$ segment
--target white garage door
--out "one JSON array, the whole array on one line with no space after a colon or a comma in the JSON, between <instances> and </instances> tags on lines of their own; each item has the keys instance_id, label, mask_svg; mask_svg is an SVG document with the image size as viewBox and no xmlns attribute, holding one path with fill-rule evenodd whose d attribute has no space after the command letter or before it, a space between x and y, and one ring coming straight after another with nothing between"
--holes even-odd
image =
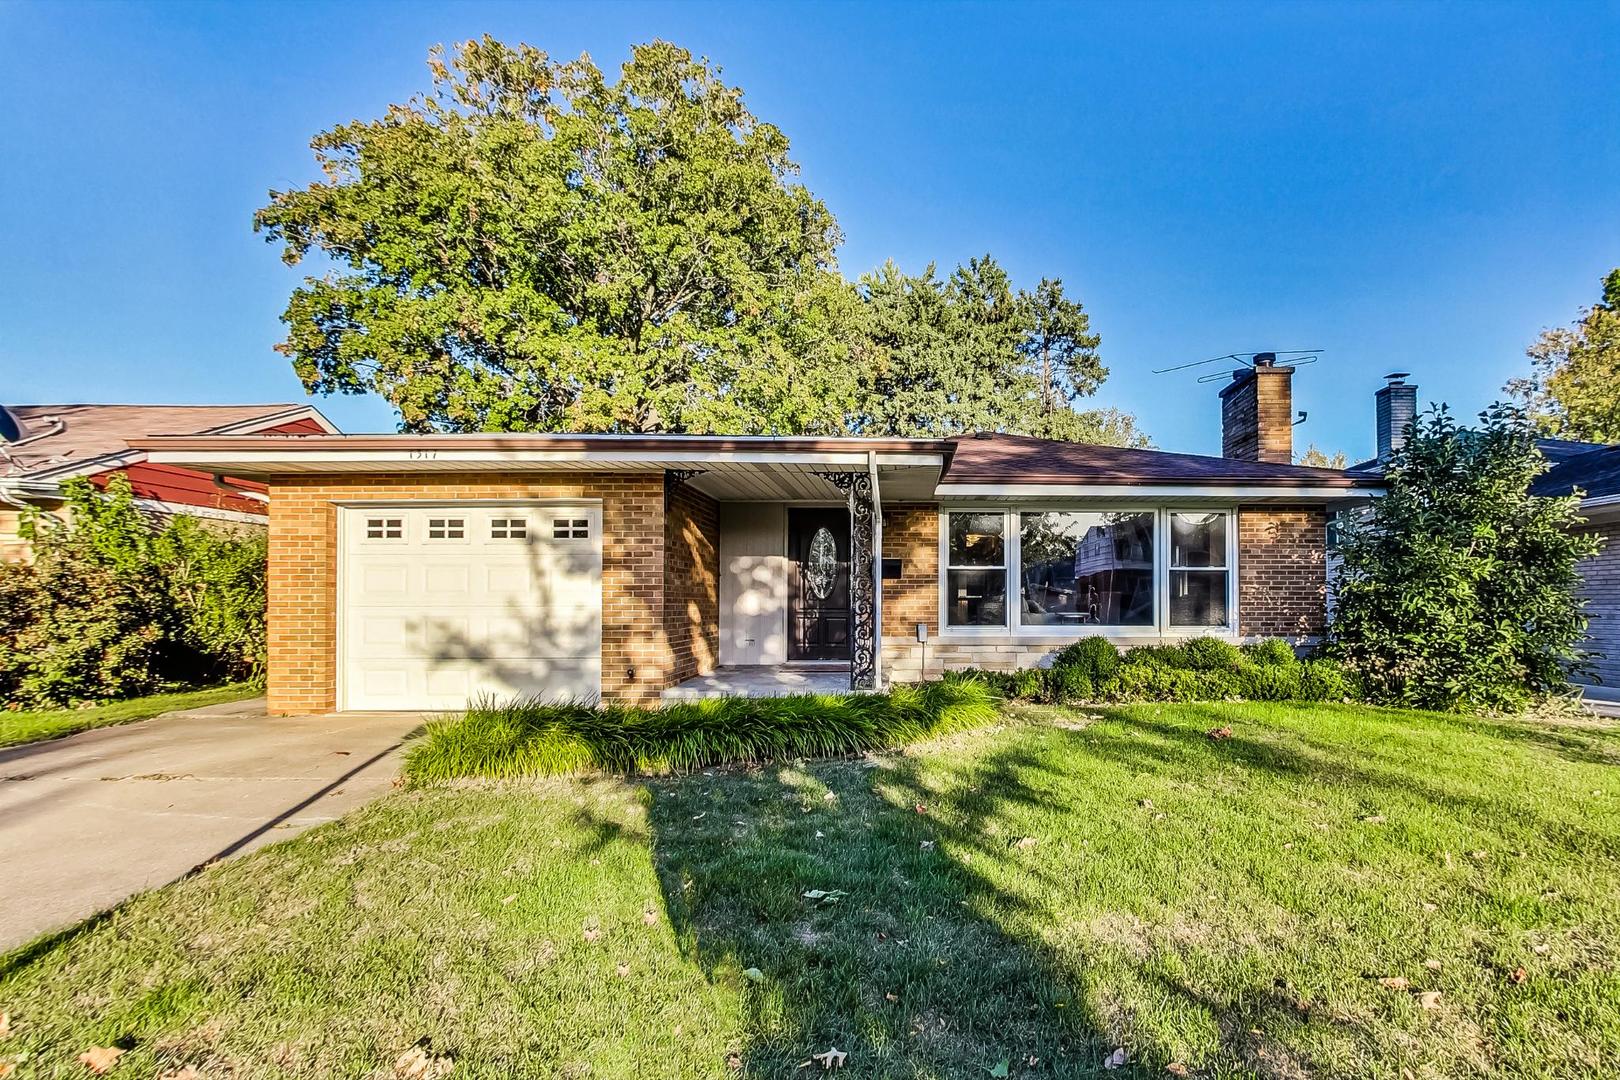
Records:
<instances>
[{"instance_id":1,"label":"white garage door","mask_svg":"<svg viewBox=\"0 0 1620 1080\"><path fill-rule=\"evenodd\" d=\"M601 519L599 505L460 504L346 508L342 513L343 562L340 571L341 707L358 710L460 709L479 696L596 700L600 692L601 593Z\"/></svg>"}]
</instances>

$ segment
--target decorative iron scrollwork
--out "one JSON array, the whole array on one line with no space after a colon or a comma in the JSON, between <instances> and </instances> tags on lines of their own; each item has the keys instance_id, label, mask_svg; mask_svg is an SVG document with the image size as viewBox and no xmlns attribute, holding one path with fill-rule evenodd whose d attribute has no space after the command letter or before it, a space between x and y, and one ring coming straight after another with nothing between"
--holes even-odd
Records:
<instances>
[{"instance_id":1,"label":"decorative iron scrollwork","mask_svg":"<svg viewBox=\"0 0 1620 1080\"><path fill-rule=\"evenodd\" d=\"M876 689L877 653L875 574L876 561L875 542L877 521L873 498L872 476L867 472L826 472L819 474L839 488L846 496L851 518L851 689L864 691Z\"/></svg>"}]
</instances>

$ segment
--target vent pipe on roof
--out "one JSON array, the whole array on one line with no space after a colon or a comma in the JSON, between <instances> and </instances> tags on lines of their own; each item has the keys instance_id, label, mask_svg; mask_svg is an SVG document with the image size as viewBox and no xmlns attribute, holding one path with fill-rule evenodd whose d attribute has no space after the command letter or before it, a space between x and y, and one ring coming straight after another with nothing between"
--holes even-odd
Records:
<instances>
[{"instance_id":1,"label":"vent pipe on roof","mask_svg":"<svg viewBox=\"0 0 1620 1080\"><path fill-rule=\"evenodd\" d=\"M1406 381L1410 373L1392 372L1385 376L1386 384L1375 393L1375 406L1377 454L1379 462L1386 462L1402 449L1406 441L1407 429L1415 417L1417 409L1417 386Z\"/></svg>"}]
</instances>

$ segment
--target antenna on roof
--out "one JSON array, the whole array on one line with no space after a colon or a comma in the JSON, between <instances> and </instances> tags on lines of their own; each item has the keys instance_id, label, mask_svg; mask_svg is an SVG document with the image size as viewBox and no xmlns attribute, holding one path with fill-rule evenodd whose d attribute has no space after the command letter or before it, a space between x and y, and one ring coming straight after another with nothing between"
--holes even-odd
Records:
<instances>
[{"instance_id":1,"label":"antenna on roof","mask_svg":"<svg viewBox=\"0 0 1620 1080\"><path fill-rule=\"evenodd\" d=\"M1230 353L1184 364L1175 365L1153 370L1154 374L1171 373L1226 361L1248 368L1264 366L1292 368L1316 362L1324 350L1317 348L1313 349L1279 350L1265 350ZM1196 380L1201 383L1220 380L1229 377L1225 371L1204 374Z\"/></svg>"}]
</instances>

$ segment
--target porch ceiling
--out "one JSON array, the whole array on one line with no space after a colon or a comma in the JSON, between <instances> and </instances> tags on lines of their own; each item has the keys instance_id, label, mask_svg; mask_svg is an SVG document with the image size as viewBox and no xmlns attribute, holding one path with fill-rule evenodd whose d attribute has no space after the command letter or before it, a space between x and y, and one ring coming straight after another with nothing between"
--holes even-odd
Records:
<instances>
[{"instance_id":1,"label":"porch ceiling","mask_svg":"<svg viewBox=\"0 0 1620 1080\"><path fill-rule=\"evenodd\" d=\"M689 486L719 501L730 502L817 502L842 503L846 499L834 484L819 474L829 471L853 471L850 466L793 463L771 464L722 462L705 464L702 473L688 480ZM891 465L880 465L878 469L880 496L884 503L931 500L940 472L938 467Z\"/></svg>"}]
</instances>

